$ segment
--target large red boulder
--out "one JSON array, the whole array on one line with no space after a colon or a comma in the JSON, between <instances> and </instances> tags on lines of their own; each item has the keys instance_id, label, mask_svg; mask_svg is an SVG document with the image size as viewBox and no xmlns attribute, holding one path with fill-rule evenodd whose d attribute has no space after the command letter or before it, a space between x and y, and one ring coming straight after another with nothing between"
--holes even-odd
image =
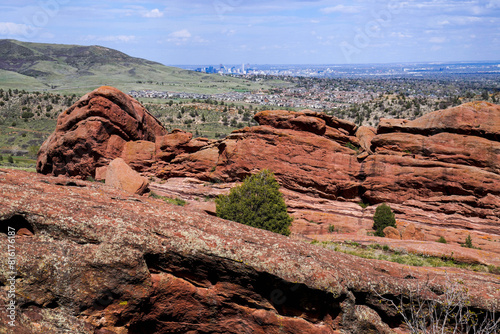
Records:
<instances>
[{"instance_id":1,"label":"large red boulder","mask_svg":"<svg viewBox=\"0 0 500 334\"><path fill-rule=\"evenodd\" d=\"M488 233L500 233L500 106L485 102L473 102L444 110L432 112L413 121L399 120L381 120L377 135L370 141L375 154L365 160L363 168L364 181L363 185L365 198L374 203L386 202L402 204L412 208L404 213L409 220L416 208L424 211L445 214L446 218L440 221L425 221L426 224L437 226L451 226L476 230Z\"/></svg>"},{"instance_id":2,"label":"large red boulder","mask_svg":"<svg viewBox=\"0 0 500 334\"><path fill-rule=\"evenodd\" d=\"M184 153L193 153L215 141L204 138L197 138L193 139L192 133L186 132L175 128L171 133L165 135L157 138L156 143L156 150L157 160L169 162L174 158Z\"/></svg>"},{"instance_id":3,"label":"large red boulder","mask_svg":"<svg viewBox=\"0 0 500 334\"><path fill-rule=\"evenodd\" d=\"M420 221L429 226L452 226L490 233L499 233L500 207L499 142L491 138L497 131L495 120L500 112L498 106L487 103L470 103L443 111L434 112L414 121L398 120L382 120L379 135L374 128L356 126L323 114L311 112L265 111L258 113L254 118L262 125L235 131L225 139L205 146L196 153L188 154L184 151L172 158L168 164L158 165L157 175L162 178L177 177L190 177L217 182L236 182L261 169L271 169L276 175L281 185L288 190L332 200L358 202L362 201L373 204L385 202L400 206L398 218L409 221ZM467 127L466 120L488 124L483 132L476 131L478 127ZM359 154L359 149L366 152L362 158ZM338 225L334 218L330 223ZM338 211L343 220L347 218ZM331 217L336 213L328 212Z\"/></svg>"},{"instance_id":4,"label":"large red boulder","mask_svg":"<svg viewBox=\"0 0 500 334\"><path fill-rule=\"evenodd\" d=\"M44 174L65 175L83 178L95 175L95 168L106 165L113 159L120 156L125 143L129 141L145 140L154 142L157 137L167 133L159 121L134 99L120 91L112 87L103 86L86 95L59 116L55 131L43 144L38 154L37 171Z\"/></svg>"},{"instance_id":5,"label":"large red boulder","mask_svg":"<svg viewBox=\"0 0 500 334\"><path fill-rule=\"evenodd\" d=\"M147 190L148 186L148 179L142 176L137 172L132 169L122 158L116 158L111 162L107 168L106 173L105 180L105 184L115 188L123 190L133 194L143 194Z\"/></svg>"}]
</instances>

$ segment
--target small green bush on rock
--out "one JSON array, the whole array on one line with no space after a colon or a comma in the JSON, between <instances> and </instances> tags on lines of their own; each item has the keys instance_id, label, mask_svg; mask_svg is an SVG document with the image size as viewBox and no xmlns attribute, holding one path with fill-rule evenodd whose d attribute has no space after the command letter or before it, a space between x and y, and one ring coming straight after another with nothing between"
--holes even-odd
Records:
<instances>
[{"instance_id":1,"label":"small green bush on rock","mask_svg":"<svg viewBox=\"0 0 500 334\"><path fill-rule=\"evenodd\" d=\"M267 170L263 170L258 174L248 177L244 180L242 185L232 188L228 196L221 195L215 200L216 204L216 212L219 217L255 227L286 235L290 234L290 226L293 219L288 215L286 205L279 190L279 185L271 171Z\"/></svg>"},{"instance_id":2,"label":"small green bush on rock","mask_svg":"<svg viewBox=\"0 0 500 334\"><path fill-rule=\"evenodd\" d=\"M396 227L396 223L395 216L390 207L390 206L385 203L379 206L378 206L373 217L374 223L372 228L376 231L375 234L377 236L384 237L385 235L383 232L384 228L389 226Z\"/></svg>"}]
</instances>

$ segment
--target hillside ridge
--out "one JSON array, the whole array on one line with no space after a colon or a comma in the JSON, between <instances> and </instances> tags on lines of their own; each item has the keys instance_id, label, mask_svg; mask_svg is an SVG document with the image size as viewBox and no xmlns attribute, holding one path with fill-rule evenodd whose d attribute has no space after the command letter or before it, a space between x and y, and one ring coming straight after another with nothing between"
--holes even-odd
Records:
<instances>
[{"instance_id":1,"label":"hillside ridge","mask_svg":"<svg viewBox=\"0 0 500 334\"><path fill-rule=\"evenodd\" d=\"M118 61L133 64L162 65L159 63L140 58L132 57L120 51L97 45L84 46L76 45L53 44L41 43L22 42L10 39L0 40L0 69L12 71L30 76L37 77L38 71L30 69L40 61L49 61L59 63L65 63L76 68L80 71L88 71L92 66L97 65L112 64ZM40 75L45 75L41 72Z\"/></svg>"},{"instance_id":2,"label":"hillside ridge","mask_svg":"<svg viewBox=\"0 0 500 334\"><path fill-rule=\"evenodd\" d=\"M257 90L266 85L252 82L243 78L223 77L213 74L206 74L169 66L149 60L130 56L121 51L97 45L86 46L78 45L56 44L23 42L11 39L2 39L0 43L0 87L21 89L29 91L34 90L53 90L80 95L104 85L110 85L118 88L123 91L140 90L157 90L177 92L208 93L228 92L244 88L253 90Z\"/></svg>"}]
</instances>

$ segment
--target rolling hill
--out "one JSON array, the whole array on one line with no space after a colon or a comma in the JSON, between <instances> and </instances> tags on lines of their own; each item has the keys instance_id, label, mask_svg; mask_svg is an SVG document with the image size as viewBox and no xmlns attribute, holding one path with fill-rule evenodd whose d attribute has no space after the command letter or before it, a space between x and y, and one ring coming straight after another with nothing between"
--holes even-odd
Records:
<instances>
[{"instance_id":1,"label":"rolling hill","mask_svg":"<svg viewBox=\"0 0 500 334\"><path fill-rule=\"evenodd\" d=\"M164 91L211 93L227 92L232 90L268 88L263 84L237 78L225 77L200 73L167 66L148 60L129 56L119 51L101 46L88 46L53 44L30 43L9 39L0 40L0 88L15 88L29 90L51 90L66 93L74 93L81 94L103 85L112 85L123 91L149 89Z\"/></svg>"}]
</instances>

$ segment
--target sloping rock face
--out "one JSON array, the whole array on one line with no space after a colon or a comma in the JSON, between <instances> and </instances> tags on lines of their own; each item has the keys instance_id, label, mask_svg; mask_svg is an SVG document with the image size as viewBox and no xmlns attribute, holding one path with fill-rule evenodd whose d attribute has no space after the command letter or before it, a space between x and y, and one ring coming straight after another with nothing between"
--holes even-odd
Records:
<instances>
[{"instance_id":1,"label":"sloping rock face","mask_svg":"<svg viewBox=\"0 0 500 334\"><path fill-rule=\"evenodd\" d=\"M167 204L163 201L129 194L99 183L0 169L0 247L6 250L10 239L15 241L16 262L15 289L16 298L15 333L118 333L340 333L391 333L401 327L401 320L391 308L381 302L375 291L389 298L397 298L402 289L416 289L420 281L429 282L419 290L422 298L439 298L448 281L460 281L463 288L469 291L471 305L480 309L493 307L500 299L499 276L454 269L410 267L383 261L368 260L339 253L297 240ZM3 306L10 301L6 289L11 286L7 255L0 258L0 297ZM8 313L0 312L0 331L10 331ZM9 238L10 230L16 231L16 235Z\"/></svg>"},{"instance_id":2,"label":"sloping rock face","mask_svg":"<svg viewBox=\"0 0 500 334\"><path fill-rule=\"evenodd\" d=\"M113 159L120 156L126 142L141 140L155 142L156 137L164 135L168 133L159 122L143 107L134 99L112 87L103 86L84 96L70 108L62 113L58 118L55 132L46 140L39 151L37 163L37 171L46 174L73 176L83 178L90 176L94 176L96 167L106 166Z\"/></svg>"}]
</instances>

